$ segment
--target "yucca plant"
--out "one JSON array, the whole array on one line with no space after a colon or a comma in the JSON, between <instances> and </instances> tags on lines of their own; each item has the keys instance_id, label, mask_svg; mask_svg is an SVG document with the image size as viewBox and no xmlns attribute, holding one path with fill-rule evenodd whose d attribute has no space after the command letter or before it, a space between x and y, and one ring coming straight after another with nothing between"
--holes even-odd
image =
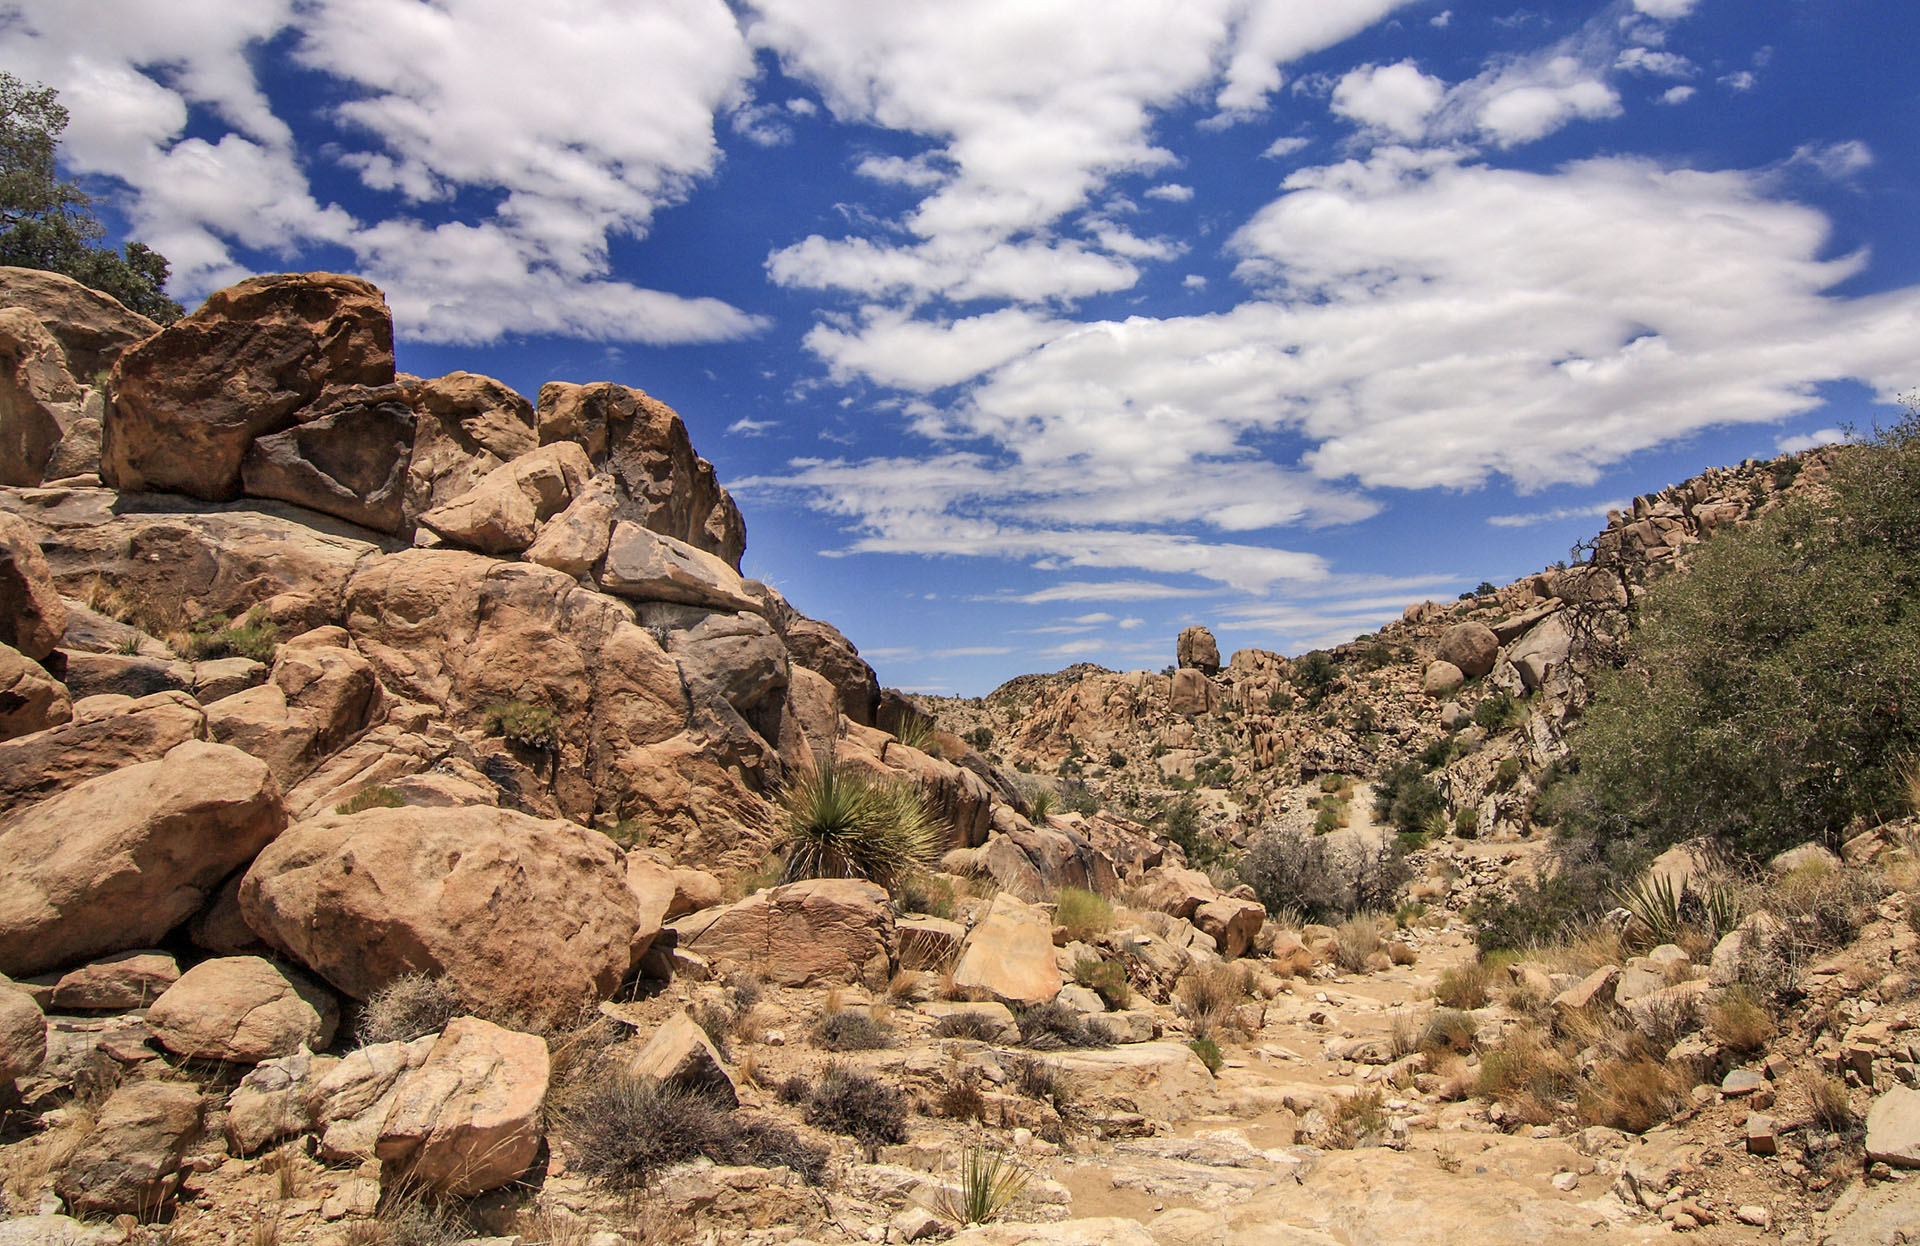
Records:
<instances>
[{"instance_id":1,"label":"yucca plant","mask_svg":"<svg viewBox=\"0 0 1920 1246\"><path fill-rule=\"evenodd\" d=\"M1672 943L1683 926L1682 908L1684 889L1671 875L1649 875L1621 889L1615 899L1648 931L1654 945Z\"/></svg>"},{"instance_id":2,"label":"yucca plant","mask_svg":"<svg viewBox=\"0 0 1920 1246\"><path fill-rule=\"evenodd\" d=\"M939 1212L958 1225L983 1224L996 1218L1025 1190L1029 1176L1009 1160L982 1147L973 1146L963 1154L957 1188L943 1187L936 1199Z\"/></svg>"},{"instance_id":3,"label":"yucca plant","mask_svg":"<svg viewBox=\"0 0 1920 1246\"><path fill-rule=\"evenodd\" d=\"M783 837L781 883L821 877L859 877L889 888L916 869L933 866L945 839L917 788L908 783L880 779L834 763L803 772L782 794Z\"/></svg>"}]
</instances>

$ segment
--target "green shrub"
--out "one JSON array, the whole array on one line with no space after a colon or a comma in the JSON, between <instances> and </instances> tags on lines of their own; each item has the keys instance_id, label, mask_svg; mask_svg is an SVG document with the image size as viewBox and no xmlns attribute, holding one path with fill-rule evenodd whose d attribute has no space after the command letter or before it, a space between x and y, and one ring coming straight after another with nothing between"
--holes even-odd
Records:
<instances>
[{"instance_id":1,"label":"green shrub","mask_svg":"<svg viewBox=\"0 0 1920 1246\"><path fill-rule=\"evenodd\" d=\"M1214 1038L1202 1036L1190 1040L1187 1045L1208 1069L1209 1073L1217 1076L1223 1066L1223 1054Z\"/></svg>"},{"instance_id":2,"label":"green shrub","mask_svg":"<svg viewBox=\"0 0 1920 1246\"><path fill-rule=\"evenodd\" d=\"M1162 831L1181 848L1192 868L1205 870L1226 860L1229 851L1219 838L1200 827L1200 802L1198 797L1189 792L1165 801L1158 808L1154 820Z\"/></svg>"},{"instance_id":3,"label":"green shrub","mask_svg":"<svg viewBox=\"0 0 1920 1246\"><path fill-rule=\"evenodd\" d=\"M911 914L915 913L950 920L955 918L957 897L952 883L937 875L922 871L911 871L896 879L893 900L902 912Z\"/></svg>"},{"instance_id":4,"label":"green shrub","mask_svg":"<svg viewBox=\"0 0 1920 1246\"><path fill-rule=\"evenodd\" d=\"M1856 817L1876 824L1900 807L1897 761L1920 742L1920 627L1920 422L1911 410L1898 426L1839 458L1821 495L1795 495L1751 525L1717 534L1688 555L1688 569L1653 582L1640 602L1623 669L1599 673L1592 702L1570 740L1579 767L1568 816L1604 839L1638 838L1652 850L1701 832L1750 857L1765 857L1814 836L1835 844Z\"/></svg>"},{"instance_id":5,"label":"green shrub","mask_svg":"<svg viewBox=\"0 0 1920 1246\"><path fill-rule=\"evenodd\" d=\"M1475 838L1479 830L1479 818L1477 810L1470 806L1457 811L1454 818L1453 827L1455 834L1463 838Z\"/></svg>"},{"instance_id":6,"label":"green shrub","mask_svg":"<svg viewBox=\"0 0 1920 1246\"><path fill-rule=\"evenodd\" d=\"M992 730L986 726L980 726L973 729L967 734L966 739L975 749L983 752L991 746L994 738Z\"/></svg>"},{"instance_id":7,"label":"green shrub","mask_svg":"<svg viewBox=\"0 0 1920 1246\"><path fill-rule=\"evenodd\" d=\"M1112 906L1106 899L1095 893L1084 889L1069 886L1062 888L1058 896L1054 917L1055 924L1064 928L1070 941L1086 942L1111 928L1113 920Z\"/></svg>"},{"instance_id":8,"label":"green shrub","mask_svg":"<svg viewBox=\"0 0 1920 1246\"><path fill-rule=\"evenodd\" d=\"M1053 812L1056 802L1055 792L1050 788L1043 787L1035 791L1030 801L1029 819L1035 826L1042 826Z\"/></svg>"},{"instance_id":9,"label":"green shrub","mask_svg":"<svg viewBox=\"0 0 1920 1246\"><path fill-rule=\"evenodd\" d=\"M1388 768L1374 782L1373 816L1377 821L1386 822L1405 832L1422 831L1431 814L1444 813L1445 801L1438 789L1428 781L1421 766L1416 762L1402 762Z\"/></svg>"},{"instance_id":10,"label":"green shrub","mask_svg":"<svg viewBox=\"0 0 1920 1246\"><path fill-rule=\"evenodd\" d=\"M483 729L489 733L501 736L513 743L536 750L551 751L557 748L559 741L559 719L553 710L530 702L512 700L492 703L482 710Z\"/></svg>"},{"instance_id":11,"label":"green shrub","mask_svg":"<svg viewBox=\"0 0 1920 1246\"><path fill-rule=\"evenodd\" d=\"M932 818L919 791L910 784L880 780L837 763L802 772L781 795L782 840L779 849L783 859L781 882L820 877L864 877L887 888L933 863L944 843L944 832Z\"/></svg>"},{"instance_id":12,"label":"green shrub","mask_svg":"<svg viewBox=\"0 0 1920 1246\"><path fill-rule=\"evenodd\" d=\"M398 791L382 786L362 790L336 807L335 813L345 815L353 814L376 808L398 808L404 806L404 799Z\"/></svg>"},{"instance_id":13,"label":"green shrub","mask_svg":"<svg viewBox=\"0 0 1920 1246\"><path fill-rule=\"evenodd\" d=\"M1029 1176L1009 1159L975 1145L965 1152L961 1164L957 1189L942 1187L935 1202L942 1215L959 1225L984 1224L995 1219L1025 1190Z\"/></svg>"},{"instance_id":14,"label":"green shrub","mask_svg":"<svg viewBox=\"0 0 1920 1246\"><path fill-rule=\"evenodd\" d=\"M1525 704L1504 691L1498 691L1484 698L1473 712L1473 722L1491 733L1520 726L1525 722L1528 714Z\"/></svg>"},{"instance_id":15,"label":"green shrub","mask_svg":"<svg viewBox=\"0 0 1920 1246\"><path fill-rule=\"evenodd\" d=\"M1295 909L1311 921L1340 920L1363 911L1391 911L1398 891L1411 874L1397 842L1374 848L1358 843L1335 846L1322 839L1279 827L1262 832L1235 863L1235 869L1271 915Z\"/></svg>"},{"instance_id":16,"label":"green shrub","mask_svg":"<svg viewBox=\"0 0 1920 1246\"><path fill-rule=\"evenodd\" d=\"M262 608L256 607L248 612L241 622L235 625L226 614L213 614L194 623L188 634L189 656L196 660L209 660L233 656L243 657L265 663L272 662L278 628Z\"/></svg>"},{"instance_id":17,"label":"green shrub","mask_svg":"<svg viewBox=\"0 0 1920 1246\"><path fill-rule=\"evenodd\" d=\"M1499 762L1494 778L1494 785L1503 790L1513 787L1520 777L1522 770L1521 761L1516 757L1506 757Z\"/></svg>"},{"instance_id":18,"label":"green shrub","mask_svg":"<svg viewBox=\"0 0 1920 1246\"><path fill-rule=\"evenodd\" d=\"M1097 993L1110 1010L1124 1009L1131 1002L1131 988L1124 965L1114 961L1088 958L1081 958L1075 962L1074 977L1076 984Z\"/></svg>"}]
</instances>

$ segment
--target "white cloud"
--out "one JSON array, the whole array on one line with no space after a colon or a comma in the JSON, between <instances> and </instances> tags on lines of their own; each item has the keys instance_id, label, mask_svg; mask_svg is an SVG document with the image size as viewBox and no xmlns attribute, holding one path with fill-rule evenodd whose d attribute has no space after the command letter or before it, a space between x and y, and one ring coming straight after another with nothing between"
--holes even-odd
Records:
<instances>
[{"instance_id":1,"label":"white cloud","mask_svg":"<svg viewBox=\"0 0 1920 1246\"><path fill-rule=\"evenodd\" d=\"M1298 152L1310 145L1310 139L1296 136L1288 136L1275 139L1261 154L1264 158L1282 159Z\"/></svg>"},{"instance_id":2,"label":"white cloud","mask_svg":"<svg viewBox=\"0 0 1920 1246\"><path fill-rule=\"evenodd\" d=\"M977 600L1027 604L1047 604L1065 601L1135 601L1179 599L1208 596L1207 591L1147 581L1128 580L1124 581L1066 581L1024 594L1008 596L983 597Z\"/></svg>"},{"instance_id":3,"label":"white cloud","mask_svg":"<svg viewBox=\"0 0 1920 1246\"><path fill-rule=\"evenodd\" d=\"M1619 500L1560 507L1531 513L1494 515L1486 517L1486 523L1491 526L1506 528L1523 528L1575 518L1590 517L1604 518L1609 511L1623 509L1627 504Z\"/></svg>"},{"instance_id":4,"label":"white cloud","mask_svg":"<svg viewBox=\"0 0 1920 1246\"><path fill-rule=\"evenodd\" d=\"M1205 276L1198 274L1187 274L1182 280L1183 288L1194 291L1204 290L1208 284L1208 280Z\"/></svg>"},{"instance_id":5,"label":"white cloud","mask_svg":"<svg viewBox=\"0 0 1920 1246\"><path fill-rule=\"evenodd\" d=\"M1682 78L1691 76L1695 71L1692 62L1683 56L1665 51L1652 50L1645 47L1634 46L1623 50L1615 62L1615 68L1627 71L1663 77Z\"/></svg>"},{"instance_id":6,"label":"white cloud","mask_svg":"<svg viewBox=\"0 0 1920 1246\"><path fill-rule=\"evenodd\" d=\"M1539 139L1575 119L1595 120L1619 114L1619 96L1610 86L1592 76L1580 62L1568 56L1547 62L1542 80L1497 82L1488 92L1475 117L1481 132L1503 148Z\"/></svg>"},{"instance_id":7,"label":"white cloud","mask_svg":"<svg viewBox=\"0 0 1920 1246\"><path fill-rule=\"evenodd\" d=\"M1874 163L1873 153L1865 143L1855 140L1828 144L1811 143L1799 145L1786 162L1786 166L1810 169L1830 181L1847 181Z\"/></svg>"},{"instance_id":8,"label":"white cloud","mask_svg":"<svg viewBox=\"0 0 1920 1246\"><path fill-rule=\"evenodd\" d=\"M1750 90L1757 85L1758 78L1752 71L1742 70L1721 77L1716 81L1736 92L1744 92Z\"/></svg>"},{"instance_id":9,"label":"white cloud","mask_svg":"<svg viewBox=\"0 0 1920 1246\"><path fill-rule=\"evenodd\" d=\"M1443 11L1429 19L1429 25L1438 29L1444 29L1450 25L1453 15L1452 10L1448 9Z\"/></svg>"},{"instance_id":10,"label":"white cloud","mask_svg":"<svg viewBox=\"0 0 1920 1246\"><path fill-rule=\"evenodd\" d=\"M1336 114L1411 141L1423 135L1427 119L1439 106L1447 88L1444 80L1422 73L1412 60L1386 66L1365 65L1346 74L1334 89L1331 107Z\"/></svg>"},{"instance_id":11,"label":"white cloud","mask_svg":"<svg viewBox=\"0 0 1920 1246\"><path fill-rule=\"evenodd\" d=\"M994 369L1059 334L1064 327L1061 321L1012 307L970 318L939 323L910 317L904 312L870 305L857 328L839 329L821 323L806 335L806 345L825 361L836 380L864 376L882 384L915 392L927 392L964 381Z\"/></svg>"},{"instance_id":12,"label":"white cloud","mask_svg":"<svg viewBox=\"0 0 1920 1246\"><path fill-rule=\"evenodd\" d=\"M759 420L743 417L729 424L725 430L727 435L750 437L760 436L771 430L780 426L781 421L771 420Z\"/></svg>"},{"instance_id":13,"label":"white cloud","mask_svg":"<svg viewBox=\"0 0 1920 1246\"><path fill-rule=\"evenodd\" d=\"M1843 430L1829 427L1820 429L1809 434L1786 436L1777 439L1775 445L1778 452L1783 454L1799 452L1827 445L1847 443L1856 439Z\"/></svg>"},{"instance_id":14,"label":"white cloud","mask_svg":"<svg viewBox=\"0 0 1920 1246\"><path fill-rule=\"evenodd\" d=\"M1633 0L1633 6L1638 12L1660 20L1677 20L1689 16L1699 0Z\"/></svg>"},{"instance_id":15,"label":"white cloud","mask_svg":"<svg viewBox=\"0 0 1920 1246\"><path fill-rule=\"evenodd\" d=\"M1144 192L1145 197L1167 202L1178 203L1187 202L1193 199L1195 192L1191 186L1174 183L1164 183L1152 187Z\"/></svg>"},{"instance_id":16,"label":"white cloud","mask_svg":"<svg viewBox=\"0 0 1920 1246\"><path fill-rule=\"evenodd\" d=\"M1660 101L1665 104L1672 105L1682 104L1691 99L1698 91L1694 86L1680 85L1668 89L1660 97Z\"/></svg>"}]
</instances>

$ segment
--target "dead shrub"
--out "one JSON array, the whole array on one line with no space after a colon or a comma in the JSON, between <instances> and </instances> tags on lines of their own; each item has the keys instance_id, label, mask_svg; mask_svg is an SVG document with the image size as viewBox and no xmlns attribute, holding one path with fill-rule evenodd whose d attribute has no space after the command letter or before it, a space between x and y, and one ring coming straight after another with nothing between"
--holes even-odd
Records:
<instances>
[{"instance_id":1,"label":"dead shrub","mask_svg":"<svg viewBox=\"0 0 1920 1246\"><path fill-rule=\"evenodd\" d=\"M840 1052L883 1049L892 1045L892 1031L869 1014L853 1010L844 1010L826 1014L815 1025L812 1035L815 1044L833 1052Z\"/></svg>"},{"instance_id":2,"label":"dead shrub","mask_svg":"<svg viewBox=\"0 0 1920 1246\"><path fill-rule=\"evenodd\" d=\"M1428 1019L1417 1040L1417 1047L1428 1054L1430 1060L1440 1053L1451 1053L1464 1056L1472 1051L1476 1040L1477 1028L1472 1018L1464 1011L1452 1008L1442 1008L1436 1010Z\"/></svg>"},{"instance_id":3,"label":"dead shrub","mask_svg":"<svg viewBox=\"0 0 1920 1246\"><path fill-rule=\"evenodd\" d=\"M804 1119L819 1128L851 1137L870 1148L906 1140L907 1103L901 1092L887 1082L839 1063L829 1065L808 1094Z\"/></svg>"},{"instance_id":4,"label":"dead shrub","mask_svg":"<svg viewBox=\"0 0 1920 1246\"><path fill-rule=\"evenodd\" d=\"M1490 975L1485 965L1478 963L1447 970L1441 975L1434 988L1435 999L1444 1007L1468 1011L1485 1007L1490 1000Z\"/></svg>"},{"instance_id":5,"label":"dead shrub","mask_svg":"<svg viewBox=\"0 0 1920 1246\"><path fill-rule=\"evenodd\" d=\"M641 1077L617 1074L603 1078L571 1100L555 1122L575 1172L610 1188L644 1188L662 1168L702 1155L720 1164L789 1167L810 1184L820 1182L828 1154L780 1125L731 1110L709 1094Z\"/></svg>"},{"instance_id":6,"label":"dead shrub","mask_svg":"<svg viewBox=\"0 0 1920 1246\"><path fill-rule=\"evenodd\" d=\"M1820 1074L1808 1074L1802 1079L1809 1101L1809 1109L1812 1119L1825 1130L1843 1135L1851 1133L1858 1123L1845 1082L1841 1078Z\"/></svg>"},{"instance_id":7,"label":"dead shrub","mask_svg":"<svg viewBox=\"0 0 1920 1246\"><path fill-rule=\"evenodd\" d=\"M1403 941L1397 939L1388 941L1383 945L1390 960L1395 966L1405 966L1414 964L1416 960L1416 954L1413 948Z\"/></svg>"},{"instance_id":8,"label":"dead shrub","mask_svg":"<svg viewBox=\"0 0 1920 1246\"><path fill-rule=\"evenodd\" d=\"M1068 1048L1099 1048L1113 1046L1112 1042L1104 1034L1089 1027L1080 1012L1056 999L1021 1010L1017 1017L1022 1045L1034 1050L1056 1050Z\"/></svg>"},{"instance_id":9,"label":"dead shrub","mask_svg":"<svg viewBox=\"0 0 1920 1246\"><path fill-rule=\"evenodd\" d=\"M1229 1024L1237 1006L1251 994L1250 975L1243 966L1219 965L1202 970L1191 970L1180 978L1174 992L1177 1009L1189 1022L1194 1034L1204 1037Z\"/></svg>"},{"instance_id":10,"label":"dead shrub","mask_svg":"<svg viewBox=\"0 0 1920 1246\"><path fill-rule=\"evenodd\" d=\"M362 1006L355 1032L361 1046L394 1041L406 1042L430 1033L441 1032L452 1020L472 1012L450 977L411 972L396 978L372 992Z\"/></svg>"},{"instance_id":11,"label":"dead shrub","mask_svg":"<svg viewBox=\"0 0 1920 1246\"><path fill-rule=\"evenodd\" d=\"M1773 1019L1750 987L1739 985L1729 990L1708 1011L1708 1028L1716 1040L1737 1053L1745 1054L1760 1050L1774 1032Z\"/></svg>"},{"instance_id":12,"label":"dead shrub","mask_svg":"<svg viewBox=\"0 0 1920 1246\"><path fill-rule=\"evenodd\" d=\"M934 1104L936 1114L945 1118L963 1121L986 1119L986 1101L973 1078L962 1076L951 1081L939 1092Z\"/></svg>"},{"instance_id":13,"label":"dead shrub","mask_svg":"<svg viewBox=\"0 0 1920 1246\"><path fill-rule=\"evenodd\" d=\"M1364 914L1344 920L1336 930L1335 960L1341 969L1351 973L1363 971L1369 958L1381 949L1383 942L1380 930L1380 918L1371 914Z\"/></svg>"},{"instance_id":14,"label":"dead shrub","mask_svg":"<svg viewBox=\"0 0 1920 1246\"><path fill-rule=\"evenodd\" d=\"M939 1038L960 1039L992 1043L1000 1036L1000 1026L985 1014L973 1011L964 1011L947 1015L937 1020L932 1030L933 1037Z\"/></svg>"}]
</instances>

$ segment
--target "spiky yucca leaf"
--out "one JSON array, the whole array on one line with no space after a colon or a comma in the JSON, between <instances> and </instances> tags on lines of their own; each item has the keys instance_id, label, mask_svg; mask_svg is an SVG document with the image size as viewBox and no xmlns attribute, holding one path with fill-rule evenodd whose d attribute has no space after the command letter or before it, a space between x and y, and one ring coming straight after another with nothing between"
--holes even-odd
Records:
<instances>
[{"instance_id":1,"label":"spiky yucca leaf","mask_svg":"<svg viewBox=\"0 0 1920 1246\"><path fill-rule=\"evenodd\" d=\"M951 1221L961 1225L988 1223L999 1216L1024 1190L1029 1176L1005 1157L977 1146L967 1149L962 1159L957 1190L943 1186L937 1197L938 1210Z\"/></svg>"},{"instance_id":2,"label":"spiky yucca leaf","mask_svg":"<svg viewBox=\"0 0 1920 1246\"><path fill-rule=\"evenodd\" d=\"M835 763L804 772L781 796L784 829L782 883L820 877L863 877L887 887L916 868L930 867L937 859L945 837L916 788L908 783L882 780Z\"/></svg>"}]
</instances>

